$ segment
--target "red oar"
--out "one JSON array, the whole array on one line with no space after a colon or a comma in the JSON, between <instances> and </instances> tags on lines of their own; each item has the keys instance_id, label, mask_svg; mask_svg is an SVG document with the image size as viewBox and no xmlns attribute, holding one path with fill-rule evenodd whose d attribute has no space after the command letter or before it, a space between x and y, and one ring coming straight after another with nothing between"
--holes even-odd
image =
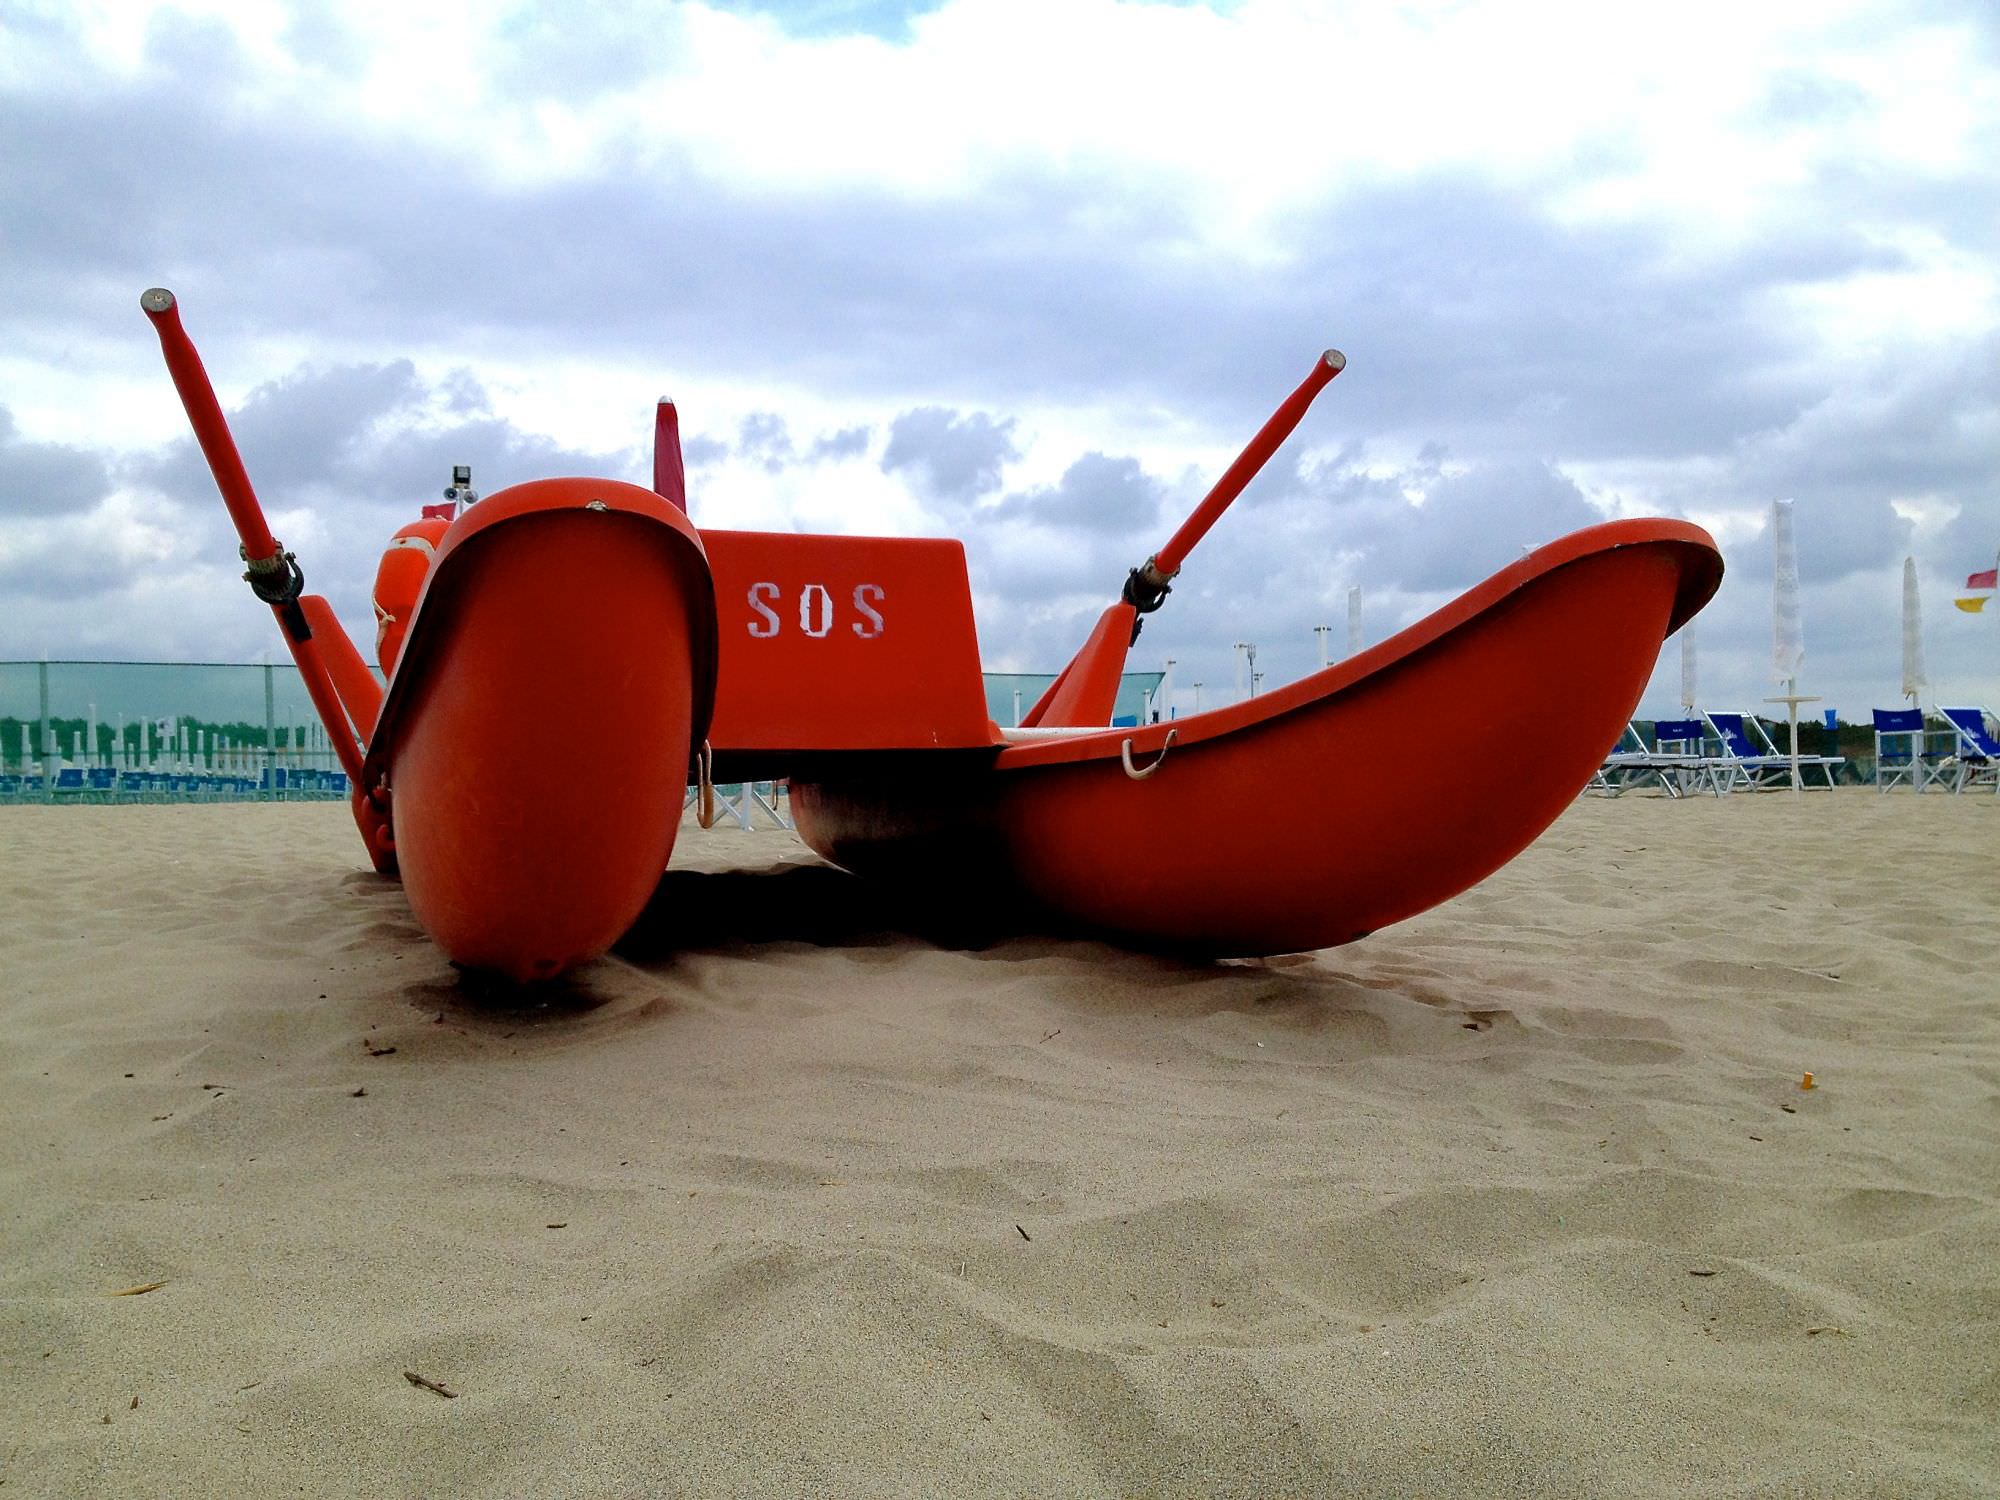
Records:
<instances>
[{"instance_id":1,"label":"red oar","mask_svg":"<svg viewBox=\"0 0 2000 1500\"><path fill-rule=\"evenodd\" d=\"M1318 393L1345 368L1345 357L1337 350L1327 350L1316 363L1312 373L1288 396L1161 550L1129 573L1119 602L1106 609L1083 647L1024 718L1021 727L1087 726L1108 723L1129 649L1138 637L1144 615L1160 608L1187 555L1293 431Z\"/></svg>"},{"instance_id":2,"label":"red oar","mask_svg":"<svg viewBox=\"0 0 2000 1500\"><path fill-rule=\"evenodd\" d=\"M304 579L294 559L271 534L200 357L182 325L174 294L163 288L151 288L142 295L141 304L159 336L166 364L241 542L240 554L247 565L245 576L256 596L273 609L310 698L354 787L360 788L362 763L353 732L299 601Z\"/></svg>"},{"instance_id":3,"label":"red oar","mask_svg":"<svg viewBox=\"0 0 2000 1500\"><path fill-rule=\"evenodd\" d=\"M1294 430L1319 392L1345 368L1345 358L1339 351L1329 349L1318 359L1311 374L1288 396L1167 543L1129 576L1123 598L1144 614L1158 608L1188 554Z\"/></svg>"}]
</instances>

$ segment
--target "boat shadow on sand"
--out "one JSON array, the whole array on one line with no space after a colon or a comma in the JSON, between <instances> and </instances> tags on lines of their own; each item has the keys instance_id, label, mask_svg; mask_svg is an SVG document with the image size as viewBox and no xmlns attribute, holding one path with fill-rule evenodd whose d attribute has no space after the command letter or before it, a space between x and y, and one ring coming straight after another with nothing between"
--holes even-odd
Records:
<instances>
[{"instance_id":1,"label":"boat shadow on sand","mask_svg":"<svg viewBox=\"0 0 2000 1500\"><path fill-rule=\"evenodd\" d=\"M1340 1004L1371 989L1306 952L1245 958L1216 956L1193 947L1145 944L1088 927L975 882L945 890L896 885L861 878L830 865L784 862L758 868L668 871L641 917L613 949L614 956L653 972L690 953L755 957L757 948L800 947L867 949L894 960L897 950L942 949L980 962L1027 963L1068 955L1088 968L1145 969L1159 982L1135 994L1132 1003L1155 1009L1176 1004L1198 1011L1280 999ZM1099 995L1098 1005L1112 1008L1117 1002Z\"/></svg>"},{"instance_id":2,"label":"boat shadow on sand","mask_svg":"<svg viewBox=\"0 0 2000 1500\"><path fill-rule=\"evenodd\" d=\"M912 939L935 947L976 952L1019 937L1090 937L1084 931L1052 932L1048 915L985 890L942 893L869 881L825 864L778 863L759 868L667 871L643 912L612 951L629 961L642 964L669 959L677 953L727 950L749 946L800 944L819 947L876 946Z\"/></svg>"},{"instance_id":3,"label":"boat shadow on sand","mask_svg":"<svg viewBox=\"0 0 2000 1500\"><path fill-rule=\"evenodd\" d=\"M406 995L415 1008L454 1015L460 1022L558 1025L631 1002L652 1014L673 1005L639 975L655 979L691 953L753 956L760 947L793 947L890 949L913 944L976 954L1011 940L1064 941L1049 931L1048 919L1017 909L1010 914L994 904L973 915L962 901L888 888L827 865L776 863L765 867L668 871L636 921L602 961L581 966L550 980L520 983L497 974L452 965L449 979L410 986ZM405 935L418 939L413 922Z\"/></svg>"},{"instance_id":4,"label":"boat shadow on sand","mask_svg":"<svg viewBox=\"0 0 2000 1500\"><path fill-rule=\"evenodd\" d=\"M1381 1001L1380 988L1302 953L1236 960L1129 944L973 886L944 891L913 889L860 878L830 865L777 862L766 866L667 871L645 909L604 961L583 966L551 981L525 984L461 969L451 982L426 987L417 1005L452 1012L461 1020L515 1027L630 1014L630 1020L656 1020L677 1007L657 986L680 961L696 954L756 960L758 949L866 949L894 962L898 951L943 950L978 960L1031 963L1068 950L1088 967L1138 965L1154 979L1124 996L1092 984L1089 1008L1096 1015L1135 1007L1156 1016L1256 1009L1321 1028L1360 1020Z\"/></svg>"}]
</instances>

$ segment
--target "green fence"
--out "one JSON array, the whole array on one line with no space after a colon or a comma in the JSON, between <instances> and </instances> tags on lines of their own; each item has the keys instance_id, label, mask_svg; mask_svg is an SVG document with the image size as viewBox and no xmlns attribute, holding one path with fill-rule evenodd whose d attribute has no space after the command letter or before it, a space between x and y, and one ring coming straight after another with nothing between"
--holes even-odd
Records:
<instances>
[{"instance_id":1,"label":"green fence","mask_svg":"<svg viewBox=\"0 0 2000 1500\"><path fill-rule=\"evenodd\" d=\"M0 799L61 801L321 798L345 796L346 787L332 743L314 716L304 685L292 665L48 661L0 663Z\"/></svg>"},{"instance_id":2,"label":"green fence","mask_svg":"<svg viewBox=\"0 0 2000 1500\"><path fill-rule=\"evenodd\" d=\"M985 673L984 681L988 713L995 723L1005 727L1016 726L1056 679L1056 673ZM1150 719L1151 700L1165 676L1160 671L1124 674L1113 711L1113 723L1136 725Z\"/></svg>"},{"instance_id":3,"label":"green fence","mask_svg":"<svg viewBox=\"0 0 2000 1500\"><path fill-rule=\"evenodd\" d=\"M345 796L347 786L331 743L292 664L0 661L0 801L54 801L286 799ZM1014 726L1054 680L1054 674L989 674L984 677L989 716L1002 726ZM1114 722L1137 724L1147 716L1162 673L1127 673L1114 708Z\"/></svg>"}]
</instances>

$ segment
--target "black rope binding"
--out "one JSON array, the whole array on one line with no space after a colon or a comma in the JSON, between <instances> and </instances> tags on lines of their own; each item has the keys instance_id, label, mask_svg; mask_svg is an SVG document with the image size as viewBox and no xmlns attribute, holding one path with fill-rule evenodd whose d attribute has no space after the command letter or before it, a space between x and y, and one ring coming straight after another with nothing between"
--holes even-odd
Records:
<instances>
[{"instance_id":1,"label":"black rope binding","mask_svg":"<svg viewBox=\"0 0 2000 1500\"><path fill-rule=\"evenodd\" d=\"M282 550L265 559L249 559L246 548L239 547L239 554L248 566L243 576L259 600L275 608L289 635L296 641L302 642L311 638L312 633L298 600L304 589L303 575L293 553Z\"/></svg>"},{"instance_id":2,"label":"black rope binding","mask_svg":"<svg viewBox=\"0 0 2000 1500\"><path fill-rule=\"evenodd\" d=\"M1145 564L1130 570L1122 591L1122 600L1133 607L1137 612L1128 648L1138 640L1143 624L1143 616L1160 609L1171 590L1171 582L1160 577L1154 566L1154 559L1149 557Z\"/></svg>"}]
</instances>

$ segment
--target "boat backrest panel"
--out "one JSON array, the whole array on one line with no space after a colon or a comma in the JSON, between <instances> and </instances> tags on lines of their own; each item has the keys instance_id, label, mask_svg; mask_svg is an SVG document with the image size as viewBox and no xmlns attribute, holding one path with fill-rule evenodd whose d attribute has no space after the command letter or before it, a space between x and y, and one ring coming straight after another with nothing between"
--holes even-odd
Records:
<instances>
[{"instance_id":1,"label":"boat backrest panel","mask_svg":"<svg viewBox=\"0 0 2000 1500\"><path fill-rule=\"evenodd\" d=\"M718 635L717 694L709 738L716 753L964 748L996 744L986 704L963 547L958 541L705 530L701 533L714 581Z\"/></svg>"}]
</instances>

